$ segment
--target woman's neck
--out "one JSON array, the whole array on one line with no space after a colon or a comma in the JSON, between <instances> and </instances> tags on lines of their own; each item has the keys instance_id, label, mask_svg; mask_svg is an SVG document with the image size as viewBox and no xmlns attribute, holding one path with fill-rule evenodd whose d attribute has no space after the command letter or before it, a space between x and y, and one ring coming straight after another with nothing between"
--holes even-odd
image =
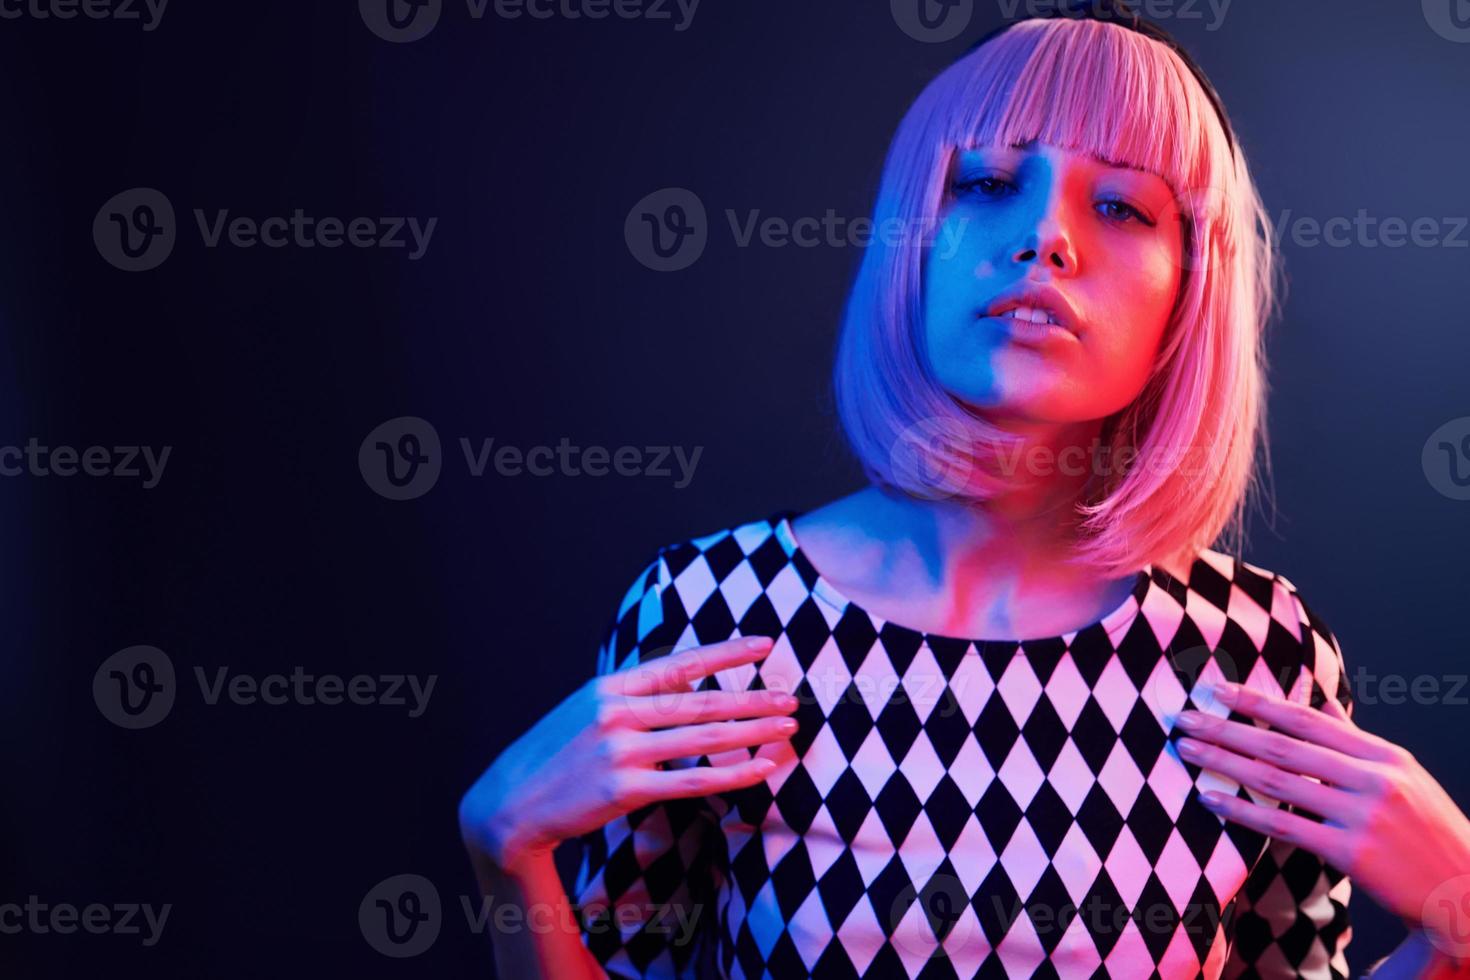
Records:
<instances>
[{"instance_id":1,"label":"woman's neck","mask_svg":"<svg viewBox=\"0 0 1470 980\"><path fill-rule=\"evenodd\" d=\"M1073 561L1075 534L1068 526L1070 507L1025 507L1014 497L1000 513L985 504L954 500L926 500L870 486L801 516L792 525L801 546L823 577L860 606L884 617L925 631L951 635L998 637L1056 636L1094 621L1123 602L1135 577L1109 578Z\"/></svg>"}]
</instances>

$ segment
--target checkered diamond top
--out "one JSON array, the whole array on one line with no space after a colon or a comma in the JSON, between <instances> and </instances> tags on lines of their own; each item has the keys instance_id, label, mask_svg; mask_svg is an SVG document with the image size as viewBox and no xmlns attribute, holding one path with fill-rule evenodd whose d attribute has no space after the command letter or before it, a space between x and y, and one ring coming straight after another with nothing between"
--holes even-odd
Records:
<instances>
[{"instance_id":1,"label":"checkered diamond top","mask_svg":"<svg viewBox=\"0 0 1470 980\"><path fill-rule=\"evenodd\" d=\"M623 597L598 656L600 674L738 635L771 635L776 645L763 660L700 679L694 689L783 689L800 697L799 730L790 740L670 764L723 764L760 753L779 763L765 781L737 792L650 804L583 836L572 899L589 949L612 977L1228 977L1345 977L1350 880L1312 854L1215 817L1198 800L1211 787L1271 805L1284 805L1178 757L1172 719L1186 705L1224 716L1228 710L1208 696L1209 684L1222 677L1320 708L1328 697L1353 710L1338 642L1285 577L1208 550L1195 560L1185 582L1150 565L1123 604L1092 625L1058 637L1020 641L970 640L909 629L857 607L819 574L795 541L788 511L659 549Z\"/></svg>"}]
</instances>

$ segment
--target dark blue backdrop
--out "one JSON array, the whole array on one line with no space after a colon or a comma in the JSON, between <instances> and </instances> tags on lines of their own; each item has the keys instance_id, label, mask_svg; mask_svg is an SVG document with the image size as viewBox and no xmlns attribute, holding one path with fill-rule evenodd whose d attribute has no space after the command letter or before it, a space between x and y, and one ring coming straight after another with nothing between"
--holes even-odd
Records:
<instances>
[{"instance_id":1,"label":"dark blue backdrop","mask_svg":"<svg viewBox=\"0 0 1470 980\"><path fill-rule=\"evenodd\" d=\"M489 940L466 926L458 896L475 894L454 821L457 798L495 753L593 671L595 645L623 590L657 546L789 507L811 507L860 485L828 411L827 382L838 313L860 250L844 245L739 247L726 218L862 217L896 121L930 76L1001 19L1005 4L978 2L964 34L940 43L906 34L887 3L706 0L692 16L570 18L571 0L545 20L448 1L429 35L401 44L376 36L354 3L197 3L59 20L30 0L0 18L6 205L0 318L0 445L172 448L161 479L25 473L0 480L4 529L0 902L172 906L158 942L116 932L0 935L0 971L19 977L83 976L104 965L133 976L469 976L489 973ZM1443 696L1468 669L1464 624L1470 513L1430 435L1470 413L1466 319L1470 42L1460 1L1157 3L1145 10L1187 42L1221 89L1281 231L1292 292L1271 338L1276 521L1254 520L1249 559L1287 575L1338 633L1351 669L1437 678ZM387 704L209 704L194 676L232 674L434 675L437 684L420 716ZM701 447L693 477L472 474L458 441L577 447ZM421 258L409 248L208 245L193 214L289 218L297 208L315 219L438 219ZM1395 705L1371 681L1359 722L1410 747L1468 805L1465 694ZM381 880L410 872L434 883L446 909L439 940L413 960L381 956L359 930L358 906ZM624 220L641 197L671 187L689 188L709 211L709 246L687 269L654 272L628 248ZM363 479L358 450L375 426L403 415L427 419L443 443L438 483L415 500L391 501ZM110 721L92 685L104 659L135 644L158 648L178 674L177 702L161 722L133 731ZM161 191L176 213L176 243L158 267L130 273L109 263L92 230L105 201L140 186ZM1397 943L1403 927L1358 894L1352 959L1359 968ZM1394 246L1386 219L1425 220L1418 241ZM1356 224L1333 242L1314 239L1311 224L1336 218Z\"/></svg>"}]
</instances>

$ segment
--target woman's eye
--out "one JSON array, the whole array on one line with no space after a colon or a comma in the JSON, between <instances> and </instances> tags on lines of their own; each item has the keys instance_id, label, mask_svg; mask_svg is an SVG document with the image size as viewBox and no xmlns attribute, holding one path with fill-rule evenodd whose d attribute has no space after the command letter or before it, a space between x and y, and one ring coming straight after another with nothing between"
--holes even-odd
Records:
<instances>
[{"instance_id":1,"label":"woman's eye","mask_svg":"<svg viewBox=\"0 0 1470 980\"><path fill-rule=\"evenodd\" d=\"M1144 225L1152 227L1153 223L1146 218L1141 212L1123 200L1117 199L1109 199L1100 202L1100 206L1103 210L1106 216L1122 223L1128 223L1130 218L1135 220Z\"/></svg>"},{"instance_id":2,"label":"woman's eye","mask_svg":"<svg viewBox=\"0 0 1470 980\"><path fill-rule=\"evenodd\" d=\"M956 194L964 194L974 191L985 197L1000 197L1014 187L1009 182L999 178L987 176L958 181L953 185L953 189Z\"/></svg>"}]
</instances>

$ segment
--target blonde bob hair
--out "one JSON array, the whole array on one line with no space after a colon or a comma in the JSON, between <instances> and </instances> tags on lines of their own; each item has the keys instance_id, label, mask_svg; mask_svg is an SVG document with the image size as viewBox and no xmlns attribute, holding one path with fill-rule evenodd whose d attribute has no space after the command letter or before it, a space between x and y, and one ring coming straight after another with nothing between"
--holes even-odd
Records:
<instances>
[{"instance_id":1,"label":"blonde bob hair","mask_svg":"<svg viewBox=\"0 0 1470 980\"><path fill-rule=\"evenodd\" d=\"M1174 191L1184 241L1179 295L1145 388L1129 406L1104 420L1096 453L1116 465L1093 466L1077 510L1079 545L1074 559L1117 574L1188 559L1226 533L1238 558L1247 499L1258 487L1255 463L1258 444L1269 472L1264 417L1266 386L1263 334L1279 296L1268 217L1242 153L1232 150L1219 116L1188 66L1164 44L1118 25L1086 19L1044 18L1021 21L960 58L931 81L907 110L888 151L873 211L874 227L933 230L939 224L957 151L971 147L1046 142L1161 175ZM938 385L925 355L922 291L926 247L921 235L875 237L862 258L845 307L833 373L833 397L844 436L870 482L917 496L986 500L1017 484L1003 463L1019 440L982 419Z\"/></svg>"}]
</instances>

